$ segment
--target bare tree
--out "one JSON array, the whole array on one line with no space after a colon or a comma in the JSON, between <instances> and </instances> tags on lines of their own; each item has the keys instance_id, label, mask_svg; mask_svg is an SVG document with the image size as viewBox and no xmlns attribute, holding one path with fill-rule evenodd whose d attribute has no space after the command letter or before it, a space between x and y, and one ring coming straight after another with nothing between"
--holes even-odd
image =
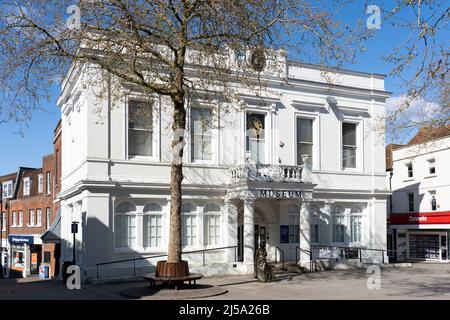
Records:
<instances>
[{"instance_id":1,"label":"bare tree","mask_svg":"<svg viewBox=\"0 0 450 320\"><path fill-rule=\"evenodd\" d=\"M185 137L177 132L186 128L186 101L190 95L207 91L212 87L227 99L233 99L232 83L238 82L248 89L259 90L263 84L261 73L264 55L276 54L276 50L285 47L294 47L317 58L318 62L338 64L353 60L359 40L356 30L339 24L325 1L279 0L99 0L80 0L77 7L71 6L71 0L25 0L19 1L5 0L0 3L0 60L2 67L0 71L0 106L3 110L4 120L21 120L41 105L42 97L49 96L49 88L65 75L68 69L88 65L96 65L103 73L102 81L109 79L137 87L148 95L156 94L170 98L171 104L173 138L172 149L174 159L182 159L183 149L178 147ZM183 171L181 161L173 161L171 167L171 205L168 262L181 262L181 208ZM240 52L252 52L253 67L229 65L230 55ZM73 17L68 22L67 8ZM77 20L78 9L81 19Z\"/></svg>"}]
</instances>

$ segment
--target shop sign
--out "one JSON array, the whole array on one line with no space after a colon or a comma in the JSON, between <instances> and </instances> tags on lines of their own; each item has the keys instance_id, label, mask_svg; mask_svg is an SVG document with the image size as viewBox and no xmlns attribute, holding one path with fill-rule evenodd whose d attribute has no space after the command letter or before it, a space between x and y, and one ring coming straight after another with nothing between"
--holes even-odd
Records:
<instances>
[{"instance_id":1,"label":"shop sign","mask_svg":"<svg viewBox=\"0 0 450 320\"><path fill-rule=\"evenodd\" d=\"M10 244L27 244L31 245L34 244L34 237L32 236L13 235L12 235L9 235L8 238Z\"/></svg>"},{"instance_id":2,"label":"shop sign","mask_svg":"<svg viewBox=\"0 0 450 320\"><path fill-rule=\"evenodd\" d=\"M423 213L401 214L395 214L391 215L388 219L388 223L394 225L398 224L417 225L441 224L450 224L450 210L445 212L437 212Z\"/></svg>"},{"instance_id":3,"label":"shop sign","mask_svg":"<svg viewBox=\"0 0 450 320\"><path fill-rule=\"evenodd\" d=\"M301 198L301 191L295 190L266 190L262 189L258 191L260 198L289 198L287 199Z\"/></svg>"}]
</instances>

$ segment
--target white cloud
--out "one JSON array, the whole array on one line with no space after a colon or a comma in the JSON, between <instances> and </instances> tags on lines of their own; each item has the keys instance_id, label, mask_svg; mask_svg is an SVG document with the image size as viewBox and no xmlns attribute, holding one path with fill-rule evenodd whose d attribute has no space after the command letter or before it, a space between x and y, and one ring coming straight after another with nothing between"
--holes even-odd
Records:
<instances>
[{"instance_id":1,"label":"white cloud","mask_svg":"<svg viewBox=\"0 0 450 320\"><path fill-rule=\"evenodd\" d=\"M432 119L434 117L438 116L442 111L442 106L434 102L428 101L422 98L411 99L411 98L405 95L398 96L392 97L386 100L386 111L388 115L392 114L398 111L400 111L396 118L399 120L402 119L416 122L420 122Z\"/></svg>"}]
</instances>

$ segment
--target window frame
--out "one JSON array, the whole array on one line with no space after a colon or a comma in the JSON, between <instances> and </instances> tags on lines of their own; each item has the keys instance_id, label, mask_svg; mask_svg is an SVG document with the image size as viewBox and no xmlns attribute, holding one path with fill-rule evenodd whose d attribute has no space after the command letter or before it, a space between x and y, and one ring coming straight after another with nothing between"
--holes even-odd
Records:
<instances>
[{"instance_id":1,"label":"window frame","mask_svg":"<svg viewBox=\"0 0 450 320\"><path fill-rule=\"evenodd\" d=\"M31 188L31 181L32 181L31 177L24 177L23 180L23 195L26 196L30 196Z\"/></svg>"},{"instance_id":2,"label":"window frame","mask_svg":"<svg viewBox=\"0 0 450 320\"><path fill-rule=\"evenodd\" d=\"M200 234L199 221L198 206L190 202L186 202L182 204L182 208L181 219L182 217L181 225L182 229L181 231L182 243L182 247L185 248L195 248L199 247L200 243ZM192 218L190 219L195 218L195 224L190 226L192 228L194 225L195 229L195 239L194 243L190 244L189 245L189 241L186 241L185 237L187 237L186 233L185 232L186 224L186 220L185 220L187 217ZM189 211L185 211L184 207L188 205L193 209ZM192 234L190 237L193 238Z\"/></svg>"},{"instance_id":3,"label":"window frame","mask_svg":"<svg viewBox=\"0 0 450 320\"><path fill-rule=\"evenodd\" d=\"M288 207L288 244L299 244L300 240L300 213L301 209L299 205L295 204L290 204ZM291 220L294 220L294 223L292 223L291 224ZM291 241L291 238L293 238L293 241Z\"/></svg>"},{"instance_id":4,"label":"window frame","mask_svg":"<svg viewBox=\"0 0 450 320\"><path fill-rule=\"evenodd\" d=\"M221 246L223 243L223 237L222 230L223 220L221 206L215 203L206 203L203 208L204 208L203 213L203 245L205 248ZM218 227L217 232L214 237L219 240L214 244L209 243L209 238L208 219L212 217L218 219L218 225L215 227ZM207 205L212 205L217 206L219 210L211 211L207 210Z\"/></svg>"},{"instance_id":5,"label":"window frame","mask_svg":"<svg viewBox=\"0 0 450 320\"><path fill-rule=\"evenodd\" d=\"M363 228L363 209L356 205L355 205L351 207L350 214L350 244L355 245L359 245L363 243L363 233L364 235ZM359 220L359 241L354 241L353 236L354 236L353 231L353 226L354 228L353 222L354 218Z\"/></svg>"},{"instance_id":6,"label":"window frame","mask_svg":"<svg viewBox=\"0 0 450 320\"><path fill-rule=\"evenodd\" d=\"M345 218L345 209L346 208L341 205L335 205L332 210L331 218L332 226L332 243L335 244L341 245L346 243L346 230L347 226ZM343 227L342 237L342 241L336 241L337 239L337 233L335 229L338 225ZM335 222L338 218L341 223L337 224ZM337 211L337 208L343 209L338 211Z\"/></svg>"},{"instance_id":7,"label":"window frame","mask_svg":"<svg viewBox=\"0 0 450 320\"><path fill-rule=\"evenodd\" d=\"M295 133L294 146L294 155L296 158L294 162L297 165L301 165L304 163L299 163L298 150L299 144L308 144L312 146L311 151L311 157L307 160L309 160L309 164L314 168L317 166L315 165L317 156L316 153L317 148L316 145L317 138L316 137L316 116L308 116L300 114L296 114L295 119L295 127L294 125L295 130L294 135ZM312 142L299 142L297 138L298 136L298 120L300 119L307 120L311 121L311 130Z\"/></svg>"},{"instance_id":8,"label":"window frame","mask_svg":"<svg viewBox=\"0 0 450 320\"><path fill-rule=\"evenodd\" d=\"M160 106L157 99L153 97L148 98L141 95L135 93L126 97L124 112L125 126L125 159L130 160L135 160L150 161L154 162L158 161L159 157L160 130ZM152 137L152 145L151 156L139 155L130 155L129 150L130 143L129 138L129 108L130 102L151 103L152 107L151 114L152 112L152 131L151 129Z\"/></svg>"},{"instance_id":9,"label":"window frame","mask_svg":"<svg viewBox=\"0 0 450 320\"><path fill-rule=\"evenodd\" d=\"M360 121L354 121L347 119L345 119L340 122L340 166L342 171L361 171L361 164L362 160L360 154L362 148L360 138ZM355 145L344 145L343 136L344 132L343 131L344 124L350 124L355 126ZM344 147L354 147L355 167L348 167L344 166Z\"/></svg>"},{"instance_id":10,"label":"window frame","mask_svg":"<svg viewBox=\"0 0 450 320\"><path fill-rule=\"evenodd\" d=\"M18 226L18 215L17 211L13 210L15 211L12 211L12 216L11 227L15 227L14 228Z\"/></svg>"},{"instance_id":11,"label":"window frame","mask_svg":"<svg viewBox=\"0 0 450 320\"><path fill-rule=\"evenodd\" d=\"M18 225L17 223L16 227L23 227L24 218L23 214L23 210L18 210Z\"/></svg>"},{"instance_id":12,"label":"window frame","mask_svg":"<svg viewBox=\"0 0 450 320\"><path fill-rule=\"evenodd\" d=\"M435 176L437 174L436 171L436 159L434 158L432 158L427 160L428 164L428 175L431 176ZM433 170L435 172L430 172Z\"/></svg>"},{"instance_id":13,"label":"window frame","mask_svg":"<svg viewBox=\"0 0 450 320\"><path fill-rule=\"evenodd\" d=\"M29 213L28 218L29 219L28 223L28 227L35 227L36 225L36 221L35 210L33 209L29 209Z\"/></svg>"},{"instance_id":14,"label":"window frame","mask_svg":"<svg viewBox=\"0 0 450 320\"><path fill-rule=\"evenodd\" d=\"M319 244L320 242L320 216L318 213L312 212L312 214L310 216L310 242L313 244ZM316 239L313 239L313 230L314 230L314 234L316 237ZM317 226L317 233L314 229L314 227Z\"/></svg>"},{"instance_id":15,"label":"window frame","mask_svg":"<svg viewBox=\"0 0 450 320\"><path fill-rule=\"evenodd\" d=\"M2 182L2 197L3 199L12 198L14 192L13 183L14 185L13 180L10 180Z\"/></svg>"},{"instance_id":16,"label":"window frame","mask_svg":"<svg viewBox=\"0 0 450 320\"><path fill-rule=\"evenodd\" d=\"M42 194L44 190L43 184L44 184L43 180L44 180L42 172L41 174L38 174L38 194Z\"/></svg>"},{"instance_id":17,"label":"window frame","mask_svg":"<svg viewBox=\"0 0 450 320\"><path fill-rule=\"evenodd\" d=\"M37 208L36 211L36 222L35 227L42 227L42 210L41 208Z\"/></svg>"},{"instance_id":18,"label":"window frame","mask_svg":"<svg viewBox=\"0 0 450 320\"><path fill-rule=\"evenodd\" d=\"M270 112L265 110L250 109L246 109L244 113L244 157L246 158L250 150L247 150L247 137L248 139L247 119L249 114L253 114L262 115L264 118L264 157L263 162L259 162L259 163L255 161L256 164L266 165L271 163L270 158L269 148L271 148L270 131L267 126L270 124L269 118L270 116ZM251 160L251 153L249 158Z\"/></svg>"},{"instance_id":19,"label":"window frame","mask_svg":"<svg viewBox=\"0 0 450 320\"><path fill-rule=\"evenodd\" d=\"M51 194L51 173L52 172L48 171L46 173L46 194L49 195Z\"/></svg>"},{"instance_id":20,"label":"window frame","mask_svg":"<svg viewBox=\"0 0 450 320\"><path fill-rule=\"evenodd\" d=\"M134 226L135 230L134 237L134 246L128 244L128 236L127 239L127 246L123 246L119 247L117 245L117 239L114 235L114 249L117 251L136 251L136 249L139 249L139 245L138 240L139 240L138 219L138 215L137 208L135 204L129 201L124 201L115 205L114 212L113 231L115 236L117 231L116 228L116 220L118 216L123 217L134 217ZM126 212L117 212L117 210L121 205L127 203L131 205L134 210ZM127 224L127 230L129 227Z\"/></svg>"},{"instance_id":21,"label":"window frame","mask_svg":"<svg viewBox=\"0 0 450 320\"><path fill-rule=\"evenodd\" d=\"M138 244L138 246L143 248L144 251L151 251L164 250L165 239L164 232L164 216L163 209L162 205L157 202L154 201L146 203L143 207L142 222L142 244ZM146 231L148 231L146 220L152 217L160 218L160 226L156 225L156 230L159 226L161 229L160 240L160 244L156 246L147 246L146 239ZM159 211L151 210L145 210L146 207L153 204L159 207ZM147 240L151 238L150 233L147 234ZM155 235L155 239L159 238Z\"/></svg>"},{"instance_id":22,"label":"window frame","mask_svg":"<svg viewBox=\"0 0 450 320\"><path fill-rule=\"evenodd\" d=\"M218 142L219 131L218 126L219 128L218 122L221 120L215 119L213 113L214 109L214 105L210 104L206 105L199 103L195 103L190 106L188 110L188 128L187 132L188 138L187 150L188 162L194 164L217 164L219 159L218 154L219 149ZM193 110L209 110L211 115L211 125L212 123L211 132L211 159L194 159L193 154L194 151L193 146L194 139L193 128L193 115L192 117Z\"/></svg>"},{"instance_id":23,"label":"window frame","mask_svg":"<svg viewBox=\"0 0 450 320\"><path fill-rule=\"evenodd\" d=\"M46 229L50 229L49 228L51 224L51 216L50 207L46 207L46 217L45 215L46 221Z\"/></svg>"}]
</instances>

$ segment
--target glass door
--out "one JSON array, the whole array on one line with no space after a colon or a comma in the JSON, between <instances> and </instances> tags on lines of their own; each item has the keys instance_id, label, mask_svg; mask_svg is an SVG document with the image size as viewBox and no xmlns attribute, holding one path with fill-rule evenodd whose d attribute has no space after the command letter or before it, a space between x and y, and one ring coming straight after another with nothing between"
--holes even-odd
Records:
<instances>
[{"instance_id":1,"label":"glass door","mask_svg":"<svg viewBox=\"0 0 450 320\"><path fill-rule=\"evenodd\" d=\"M447 237L446 235L442 235L440 236L441 254L441 260L448 260L447 242Z\"/></svg>"}]
</instances>

